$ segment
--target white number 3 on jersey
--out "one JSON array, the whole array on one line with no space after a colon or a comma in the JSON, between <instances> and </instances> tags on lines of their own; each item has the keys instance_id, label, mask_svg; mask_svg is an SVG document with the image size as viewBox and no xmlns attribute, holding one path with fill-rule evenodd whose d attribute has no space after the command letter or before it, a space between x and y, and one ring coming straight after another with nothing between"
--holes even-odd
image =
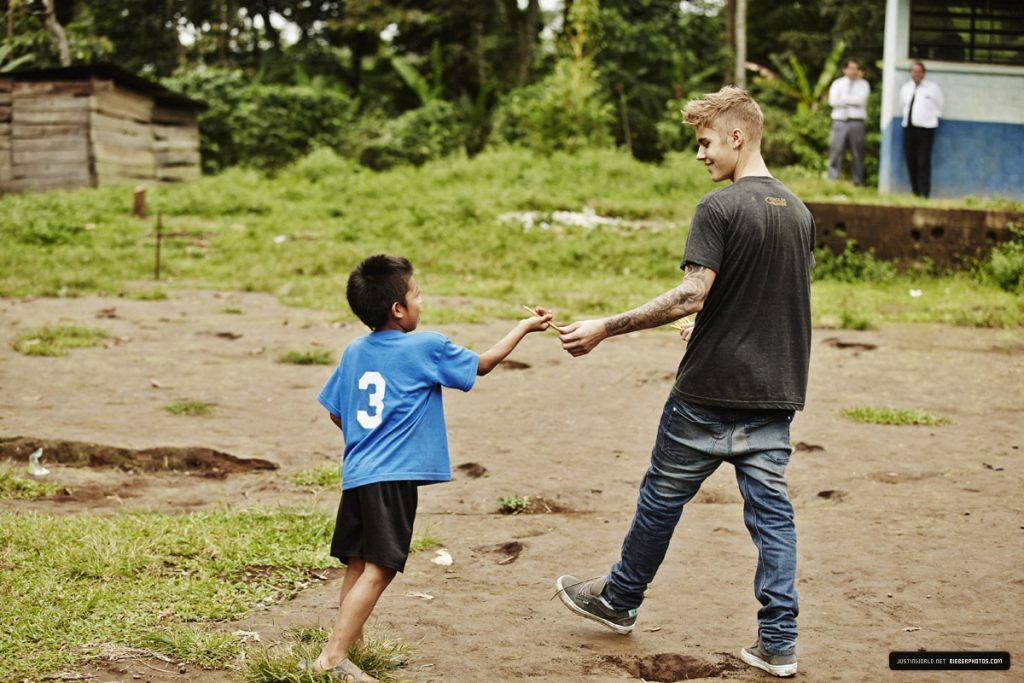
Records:
<instances>
[{"instance_id":1,"label":"white number 3 on jersey","mask_svg":"<svg viewBox=\"0 0 1024 683\"><path fill-rule=\"evenodd\" d=\"M356 415L358 423L365 429L372 430L381 424L383 415L386 382L382 375L375 371L367 371L359 378L358 387L359 391L369 391L368 402L372 412L359 409Z\"/></svg>"}]
</instances>

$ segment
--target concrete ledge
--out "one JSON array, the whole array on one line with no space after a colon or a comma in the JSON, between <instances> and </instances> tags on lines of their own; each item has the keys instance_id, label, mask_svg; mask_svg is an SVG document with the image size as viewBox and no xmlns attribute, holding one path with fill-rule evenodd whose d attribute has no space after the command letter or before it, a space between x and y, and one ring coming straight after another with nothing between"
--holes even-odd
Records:
<instances>
[{"instance_id":1,"label":"concrete ledge","mask_svg":"<svg viewBox=\"0 0 1024 683\"><path fill-rule=\"evenodd\" d=\"M806 203L816 222L817 246L827 248L836 253L843 251L847 240L854 239L861 249L873 248L876 256L905 264L927 258L940 267L954 267L962 264L965 258L985 256L995 245L1010 240L1010 226L1024 227L1024 214L1015 212L917 207L899 207L814 202Z\"/></svg>"}]
</instances>

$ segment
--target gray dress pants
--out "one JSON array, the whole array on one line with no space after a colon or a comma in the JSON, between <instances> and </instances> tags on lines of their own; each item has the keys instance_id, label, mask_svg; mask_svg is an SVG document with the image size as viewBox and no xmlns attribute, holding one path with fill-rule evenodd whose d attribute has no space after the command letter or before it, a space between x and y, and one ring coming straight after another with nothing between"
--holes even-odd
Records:
<instances>
[{"instance_id":1,"label":"gray dress pants","mask_svg":"<svg viewBox=\"0 0 1024 683\"><path fill-rule=\"evenodd\" d=\"M850 147L852 159L852 180L855 186L862 186L864 181L865 124L863 120L850 120L844 121L834 120L831 124L829 146L828 179L833 180L838 179L841 171L846 146Z\"/></svg>"}]
</instances>

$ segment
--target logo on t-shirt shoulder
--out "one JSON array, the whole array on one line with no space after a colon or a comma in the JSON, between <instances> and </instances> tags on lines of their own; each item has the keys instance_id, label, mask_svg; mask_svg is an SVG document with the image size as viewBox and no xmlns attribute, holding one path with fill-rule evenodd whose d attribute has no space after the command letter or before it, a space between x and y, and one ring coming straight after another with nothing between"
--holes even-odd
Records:
<instances>
[{"instance_id":1,"label":"logo on t-shirt shoulder","mask_svg":"<svg viewBox=\"0 0 1024 683\"><path fill-rule=\"evenodd\" d=\"M787 206L786 198L766 196L765 199L766 203L773 206Z\"/></svg>"}]
</instances>

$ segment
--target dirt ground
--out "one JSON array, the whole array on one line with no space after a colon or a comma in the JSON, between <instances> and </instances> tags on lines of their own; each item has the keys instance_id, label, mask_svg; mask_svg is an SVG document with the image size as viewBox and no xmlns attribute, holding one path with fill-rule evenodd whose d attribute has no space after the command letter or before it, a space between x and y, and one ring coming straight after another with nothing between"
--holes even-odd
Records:
<instances>
[{"instance_id":1,"label":"dirt ground","mask_svg":"<svg viewBox=\"0 0 1024 683\"><path fill-rule=\"evenodd\" d=\"M477 681L768 680L734 656L755 637L754 549L742 524L741 502L729 467L718 470L687 510L631 636L617 636L569 613L552 594L557 575L598 576L616 559L682 347L676 334L666 328L608 340L589 356L576 360L562 352L553 333L532 335L512 354L513 361L480 380L472 392L445 394L454 481L421 489L418 528L434 530L454 559L452 566L435 565L433 551L417 553L380 602L372 623L416 647L402 675L407 681ZM799 681L1024 681L1024 501L1024 337L1021 332L926 325L886 325L876 331L815 330L808 407L795 419L789 479L799 534ZM107 513L140 509L182 513L213 506L315 505L333 514L338 495L292 484L290 473L338 460L340 436L314 398L331 368L276 363L283 351L316 347L337 350L363 330L357 325L332 325L325 313L285 308L266 295L173 291L164 302L106 298L0 300L0 436L85 442L128 449L208 448L234 457L275 462L279 470L173 471L80 466L47 461L52 480L70 487L72 495L34 501L2 501L3 509ZM340 579L328 577L294 598L223 627L257 632L269 645L288 627L331 624ZM1007 672L890 672L890 650L1009 650L1014 666ZM20 330L60 322L102 327L112 335L109 345L50 359L14 353L9 342ZM93 681L232 681L232 676L150 659L96 663L77 672ZM939 427L861 425L839 416L840 409L859 406L922 409L951 419ZM459 343L481 351L507 331L507 323L431 327L429 295L425 301L424 328L441 330ZM545 499L539 514L499 515L497 497L516 494ZM213 403L212 415L187 418L166 413L163 406L182 399Z\"/></svg>"}]
</instances>

